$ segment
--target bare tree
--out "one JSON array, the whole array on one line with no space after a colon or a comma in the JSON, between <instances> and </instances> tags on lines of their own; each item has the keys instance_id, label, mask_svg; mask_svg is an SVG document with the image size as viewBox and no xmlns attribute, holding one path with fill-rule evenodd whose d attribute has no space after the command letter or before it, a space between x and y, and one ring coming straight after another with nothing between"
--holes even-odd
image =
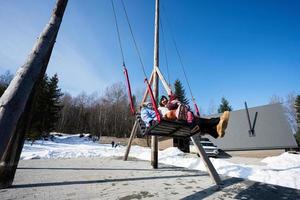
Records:
<instances>
[{"instance_id":1,"label":"bare tree","mask_svg":"<svg viewBox=\"0 0 300 200\"><path fill-rule=\"evenodd\" d=\"M107 87L103 95L98 98L96 94L88 95L83 93L74 98L69 96L63 97L63 108L61 112L61 118L59 122L58 131L63 132L70 133L74 133L83 132L92 134L99 137L99 136L104 135L120 137L126 137L130 133L134 119L134 118L130 112L130 109L125 86L121 83L116 83L108 87Z\"/></svg>"},{"instance_id":2,"label":"bare tree","mask_svg":"<svg viewBox=\"0 0 300 200\"><path fill-rule=\"evenodd\" d=\"M275 94L271 96L269 102L269 104L283 103L284 102L284 98L281 97Z\"/></svg>"},{"instance_id":3,"label":"bare tree","mask_svg":"<svg viewBox=\"0 0 300 200\"><path fill-rule=\"evenodd\" d=\"M13 74L11 74L9 70L4 73L5 74L0 75L0 85L8 86L11 81L13 78Z\"/></svg>"},{"instance_id":4,"label":"bare tree","mask_svg":"<svg viewBox=\"0 0 300 200\"><path fill-rule=\"evenodd\" d=\"M217 108L215 102L212 100L210 100L209 105L207 111L207 115L210 115L218 113L217 112Z\"/></svg>"},{"instance_id":5,"label":"bare tree","mask_svg":"<svg viewBox=\"0 0 300 200\"><path fill-rule=\"evenodd\" d=\"M297 122L296 111L294 105L296 99L296 95L297 96L295 92L290 92L284 98L277 95L273 95L270 99L269 103L272 104L279 103L283 105L284 111L287 117L287 119L289 123L293 133L295 133L297 130Z\"/></svg>"},{"instance_id":6,"label":"bare tree","mask_svg":"<svg viewBox=\"0 0 300 200\"><path fill-rule=\"evenodd\" d=\"M296 133L297 129L297 121L296 110L294 106L295 102L297 96L295 92L291 92L286 96L285 103L285 109L288 119L288 121L291 126L293 133Z\"/></svg>"}]
</instances>

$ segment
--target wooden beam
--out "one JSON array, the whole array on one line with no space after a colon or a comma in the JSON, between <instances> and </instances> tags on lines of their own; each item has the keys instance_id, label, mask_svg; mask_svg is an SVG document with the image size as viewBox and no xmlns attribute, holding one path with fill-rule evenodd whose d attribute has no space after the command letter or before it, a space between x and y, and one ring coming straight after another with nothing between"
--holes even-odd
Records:
<instances>
[{"instance_id":1,"label":"wooden beam","mask_svg":"<svg viewBox=\"0 0 300 200\"><path fill-rule=\"evenodd\" d=\"M154 41L154 57L153 70L154 74L153 79L153 87L154 97L157 103L158 99L159 93L159 87L158 76L155 69L159 67L159 0L156 0L155 11L155 22ZM156 136L152 136L151 145L151 164L154 169L158 168L158 139Z\"/></svg>"},{"instance_id":2,"label":"wooden beam","mask_svg":"<svg viewBox=\"0 0 300 200\"><path fill-rule=\"evenodd\" d=\"M146 100L147 99L149 94L148 89L146 89L141 102L140 104L142 107L142 105ZM150 86L153 82L154 72L155 71L152 71L149 81Z\"/></svg>"},{"instance_id":3,"label":"wooden beam","mask_svg":"<svg viewBox=\"0 0 300 200\"><path fill-rule=\"evenodd\" d=\"M216 170L211 162L208 157L200 142L201 136L198 135L200 134L197 134L193 136L192 135L191 139L195 146L204 163L207 170L207 171L212 179L215 183L215 184L219 186L221 184L221 180Z\"/></svg>"},{"instance_id":4,"label":"wooden beam","mask_svg":"<svg viewBox=\"0 0 300 200\"><path fill-rule=\"evenodd\" d=\"M167 94L170 95L171 93L171 89L169 85L162 74L159 68L157 67L155 67L155 71L157 72L158 76L161 81L163 85L165 90L166 90Z\"/></svg>"},{"instance_id":5,"label":"wooden beam","mask_svg":"<svg viewBox=\"0 0 300 200\"><path fill-rule=\"evenodd\" d=\"M132 142L136 135L138 126L138 120L136 120L132 129L130 137L128 143L126 151L124 157L124 161L127 161L131 146Z\"/></svg>"},{"instance_id":6,"label":"wooden beam","mask_svg":"<svg viewBox=\"0 0 300 200\"><path fill-rule=\"evenodd\" d=\"M56 6L53 11L49 22L40 35L25 64L20 68L4 93L0 99L0 177L0 189L8 187L12 184L19 159L24 142L25 135L28 125L31 120L31 116L30 112L33 100L35 96L39 81L43 79L52 51L67 4L68 0L57 0Z\"/></svg>"}]
</instances>

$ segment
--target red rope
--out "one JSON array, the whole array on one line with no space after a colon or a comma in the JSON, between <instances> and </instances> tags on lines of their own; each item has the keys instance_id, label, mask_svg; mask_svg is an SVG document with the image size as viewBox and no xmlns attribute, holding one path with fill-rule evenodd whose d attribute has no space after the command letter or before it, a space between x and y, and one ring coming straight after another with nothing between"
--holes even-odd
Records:
<instances>
[{"instance_id":1,"label":"red rope","mask_svg":"<svg viewBox=\"0 0 300 200\"><path fill-rule=\"evenodd\" d=\"M127 69L124 63L123 65L123 69L127 85L128 93L128 95L130 103L130 108L133 115L135 114L134 104L133 102L131 88L129 78Z\"/></svg>"},{"instance_id":2,"label":"red rope","mask_svg":"<svg viewBox=\"0 0 300 200\"><path fill-rule=\"evenodd\" d=\"M196 113L200 118L200 113L197 105L194 99L193 101Z\"/></svg>"},{"instance_id":3,"label":"red rope","mask_svg":"<svg viewBox=\"0 0 300 200\"><path fill-rule=\"evenodd\" d=\"M157 118L158 123L159 122L161 121L161 117L158 110L155 98L154 97L152 89L146 77L145 80L146 85L147 83L147 88L150 95L151 101L153 105L154 110Z\"/></svg>"}]
</instances>

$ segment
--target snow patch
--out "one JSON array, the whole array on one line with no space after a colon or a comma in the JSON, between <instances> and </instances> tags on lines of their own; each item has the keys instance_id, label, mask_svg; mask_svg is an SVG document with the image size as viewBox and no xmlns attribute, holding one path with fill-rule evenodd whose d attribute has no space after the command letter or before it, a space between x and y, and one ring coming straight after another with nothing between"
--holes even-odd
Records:
<instances>
[{"instance_id":1,"label":"snow patch","mask_svg":"<svg viewBox=\"0 0 300 200\"><path fill-rule=\"evenodd\" d=\"M266 164L265 166L239 164L235 164L222 159L210 158L211 161L219 174L262 182L293 188L300 189L300 155L294 154L284 153L278 156L268 157L260 161ZM124 155L126 147L122 146L118 146L117 148L112 148L110 144L105 144L93 143L86 133L82 138L79 134L75 135L54 134L52 137L53 141L36 141L32 146L30 142L25 142L21 156L21 159L25 160L34 159L48 159L67 158L90 157L119 157ZM160 163L197 170L206 171L205 166L201 159L188 157L181 151L178 148L172 147L159 152L159 163ZM151 149L138 146L131 146L130 156L143 160L150 160L151 156Z\"/></svg>"}]
</instances>

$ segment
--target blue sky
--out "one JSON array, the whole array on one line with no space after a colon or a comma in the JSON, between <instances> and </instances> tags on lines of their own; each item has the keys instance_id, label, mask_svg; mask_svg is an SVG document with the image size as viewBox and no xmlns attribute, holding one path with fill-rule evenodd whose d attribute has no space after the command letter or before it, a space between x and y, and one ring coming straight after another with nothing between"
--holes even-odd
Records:
<instances>
[{"instance_id":1,"label":"blue sky","mask_svg":"<svg viewBox=\"0 0 300 200\"><path fill-rule=\"evenodd\" d=\"M235 109L243 108L243 101L247 101L250 107L267 104L271 96L275 94L283 96L293 91L300 94L300 28L299 24L300 16L299 8L300 1L284 0L279 1L273 0L220 0L216 1L206 0L161 0L161 18L164 28L171 83L178 77L183 82L188 96L187 88L171 38L170 29L174 36L181 53L195 98L205 113L213 104L217 107L222 96L226 97ZM116 32L110 0L69 1L47 72L51 75L58 72L61 89L75 95L84 91L89 94L95 92L102 93L106 87L116 82L125 81L121 66L122 62ZM0 1L0 74L8 70L14 73L25 61L35 41L49 19L55 1L23 0ZM146 69L149 74L153 65L154 0L124 0L127 10ZM127 66L130 74L133 91L140 93L144 90L143 76L119 0L115 1ZM163 49L163 42L161 39L160 67L167 78L166 62ZM169 24L165 24L167 16Z\"/></svg>"}]
</instances>

